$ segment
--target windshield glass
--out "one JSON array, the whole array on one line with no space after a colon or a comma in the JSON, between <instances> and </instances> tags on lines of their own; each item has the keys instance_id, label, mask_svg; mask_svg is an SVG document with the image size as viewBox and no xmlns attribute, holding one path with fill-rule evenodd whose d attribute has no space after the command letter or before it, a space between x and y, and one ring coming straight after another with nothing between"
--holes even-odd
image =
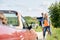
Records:
<instances>
[{"instance_id":1,"label":"windshield glass","mask_svg":"<svg viewBox=\"0 0 60 40\"><path fill-rule=\"evenodd\" d=\"M23 28L26 28L28 25L24 19L22 16L22 18Z\"/></svg>"},{"instance_id":2,"label":"windshield glass","mask_svg":"<svg viewBox=\"0 0 60 40\"><path fill-rule=\"evenodd\" d=\"M7 24L14 26L18 26L19 25L18 20L18 18L16 14L14 13L4 13L4 15L7 19Z\"/></svg>"}]
</instances>

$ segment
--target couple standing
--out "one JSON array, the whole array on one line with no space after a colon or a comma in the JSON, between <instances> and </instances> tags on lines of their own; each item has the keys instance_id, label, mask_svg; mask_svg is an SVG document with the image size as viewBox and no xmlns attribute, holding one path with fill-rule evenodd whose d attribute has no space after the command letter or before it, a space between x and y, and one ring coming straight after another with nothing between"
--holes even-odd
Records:
<instances>
[{"instance_id":1,"label":"couple standing","mask_svg":"<svg viewBox=\"0 0 60 40\"><path fill-rule=\"evenodd\" d=\"M43 38L45 38L46 31L48 31L48 32L51 36L50 24L50 23L47 13L43 14L42 12L42 21L43 33Z\"/></svg>"}]
</instances>

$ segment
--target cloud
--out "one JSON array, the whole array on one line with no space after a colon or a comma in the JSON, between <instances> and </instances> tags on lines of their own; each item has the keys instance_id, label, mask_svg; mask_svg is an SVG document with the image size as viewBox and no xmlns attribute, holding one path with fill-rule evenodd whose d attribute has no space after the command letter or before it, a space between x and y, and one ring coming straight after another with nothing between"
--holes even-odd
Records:
<instances>
[{"instance_id":1,"label":"cloud","mask_svg":"<svg viewBox=\"0 0 60 40\"><path fill-rule=\"evenodd\" d=\"M48 7L53 3L57 1L60 1L58 0L1 0L0 3L0 10L3 9L7 10L6 9L19 11L21 12L22 11L24 12L22 13L24 16L26 15L35 16L33 15L38 16L39 15L40 17L40 13L44 12L48 12Z\"/></svg>"}]
</instances>

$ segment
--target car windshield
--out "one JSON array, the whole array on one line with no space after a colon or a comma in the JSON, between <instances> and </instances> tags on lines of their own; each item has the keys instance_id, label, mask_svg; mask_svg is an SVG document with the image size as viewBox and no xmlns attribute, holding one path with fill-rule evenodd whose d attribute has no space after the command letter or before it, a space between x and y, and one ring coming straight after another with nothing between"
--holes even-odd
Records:
<instances>
[{"instance_id":1,"label":"car windshield","mask_svg":"<svg viewBox=\"0 0 60 40\"><path fill-rule=\"evenodd\" d=\"M28 25L23 17L21 15L22 19L23 27L24 28L28 27Z\"/></svg>"},{"instance_id":2,"label":"car windshield","mask_svg":"<svg viewBox=\"0 0 60 40\"><path fill-rule=\"evenodd\" d=\"M7 19L7 23L8 25L17 26L19 25L18 18L18 16L14 13L4 13L4 15Z\"/></svg>"}]
</instances>

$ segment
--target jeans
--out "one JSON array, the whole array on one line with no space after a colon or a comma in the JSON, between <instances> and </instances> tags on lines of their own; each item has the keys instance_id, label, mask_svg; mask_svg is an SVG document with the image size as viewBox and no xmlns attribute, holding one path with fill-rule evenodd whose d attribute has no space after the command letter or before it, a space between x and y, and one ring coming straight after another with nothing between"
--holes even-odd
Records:
<instances>
[{"instance_id":1,"label":"jeans","mask_svg":"<svg viewBox=\"0 0 60 40\"><path fill-rule=\"evenodd\" d=\"M47 30L48 32L51 36L51 33L50 26L47 26L43 28L43 36L44 38Z\"/></svg>"}]
</instances>

